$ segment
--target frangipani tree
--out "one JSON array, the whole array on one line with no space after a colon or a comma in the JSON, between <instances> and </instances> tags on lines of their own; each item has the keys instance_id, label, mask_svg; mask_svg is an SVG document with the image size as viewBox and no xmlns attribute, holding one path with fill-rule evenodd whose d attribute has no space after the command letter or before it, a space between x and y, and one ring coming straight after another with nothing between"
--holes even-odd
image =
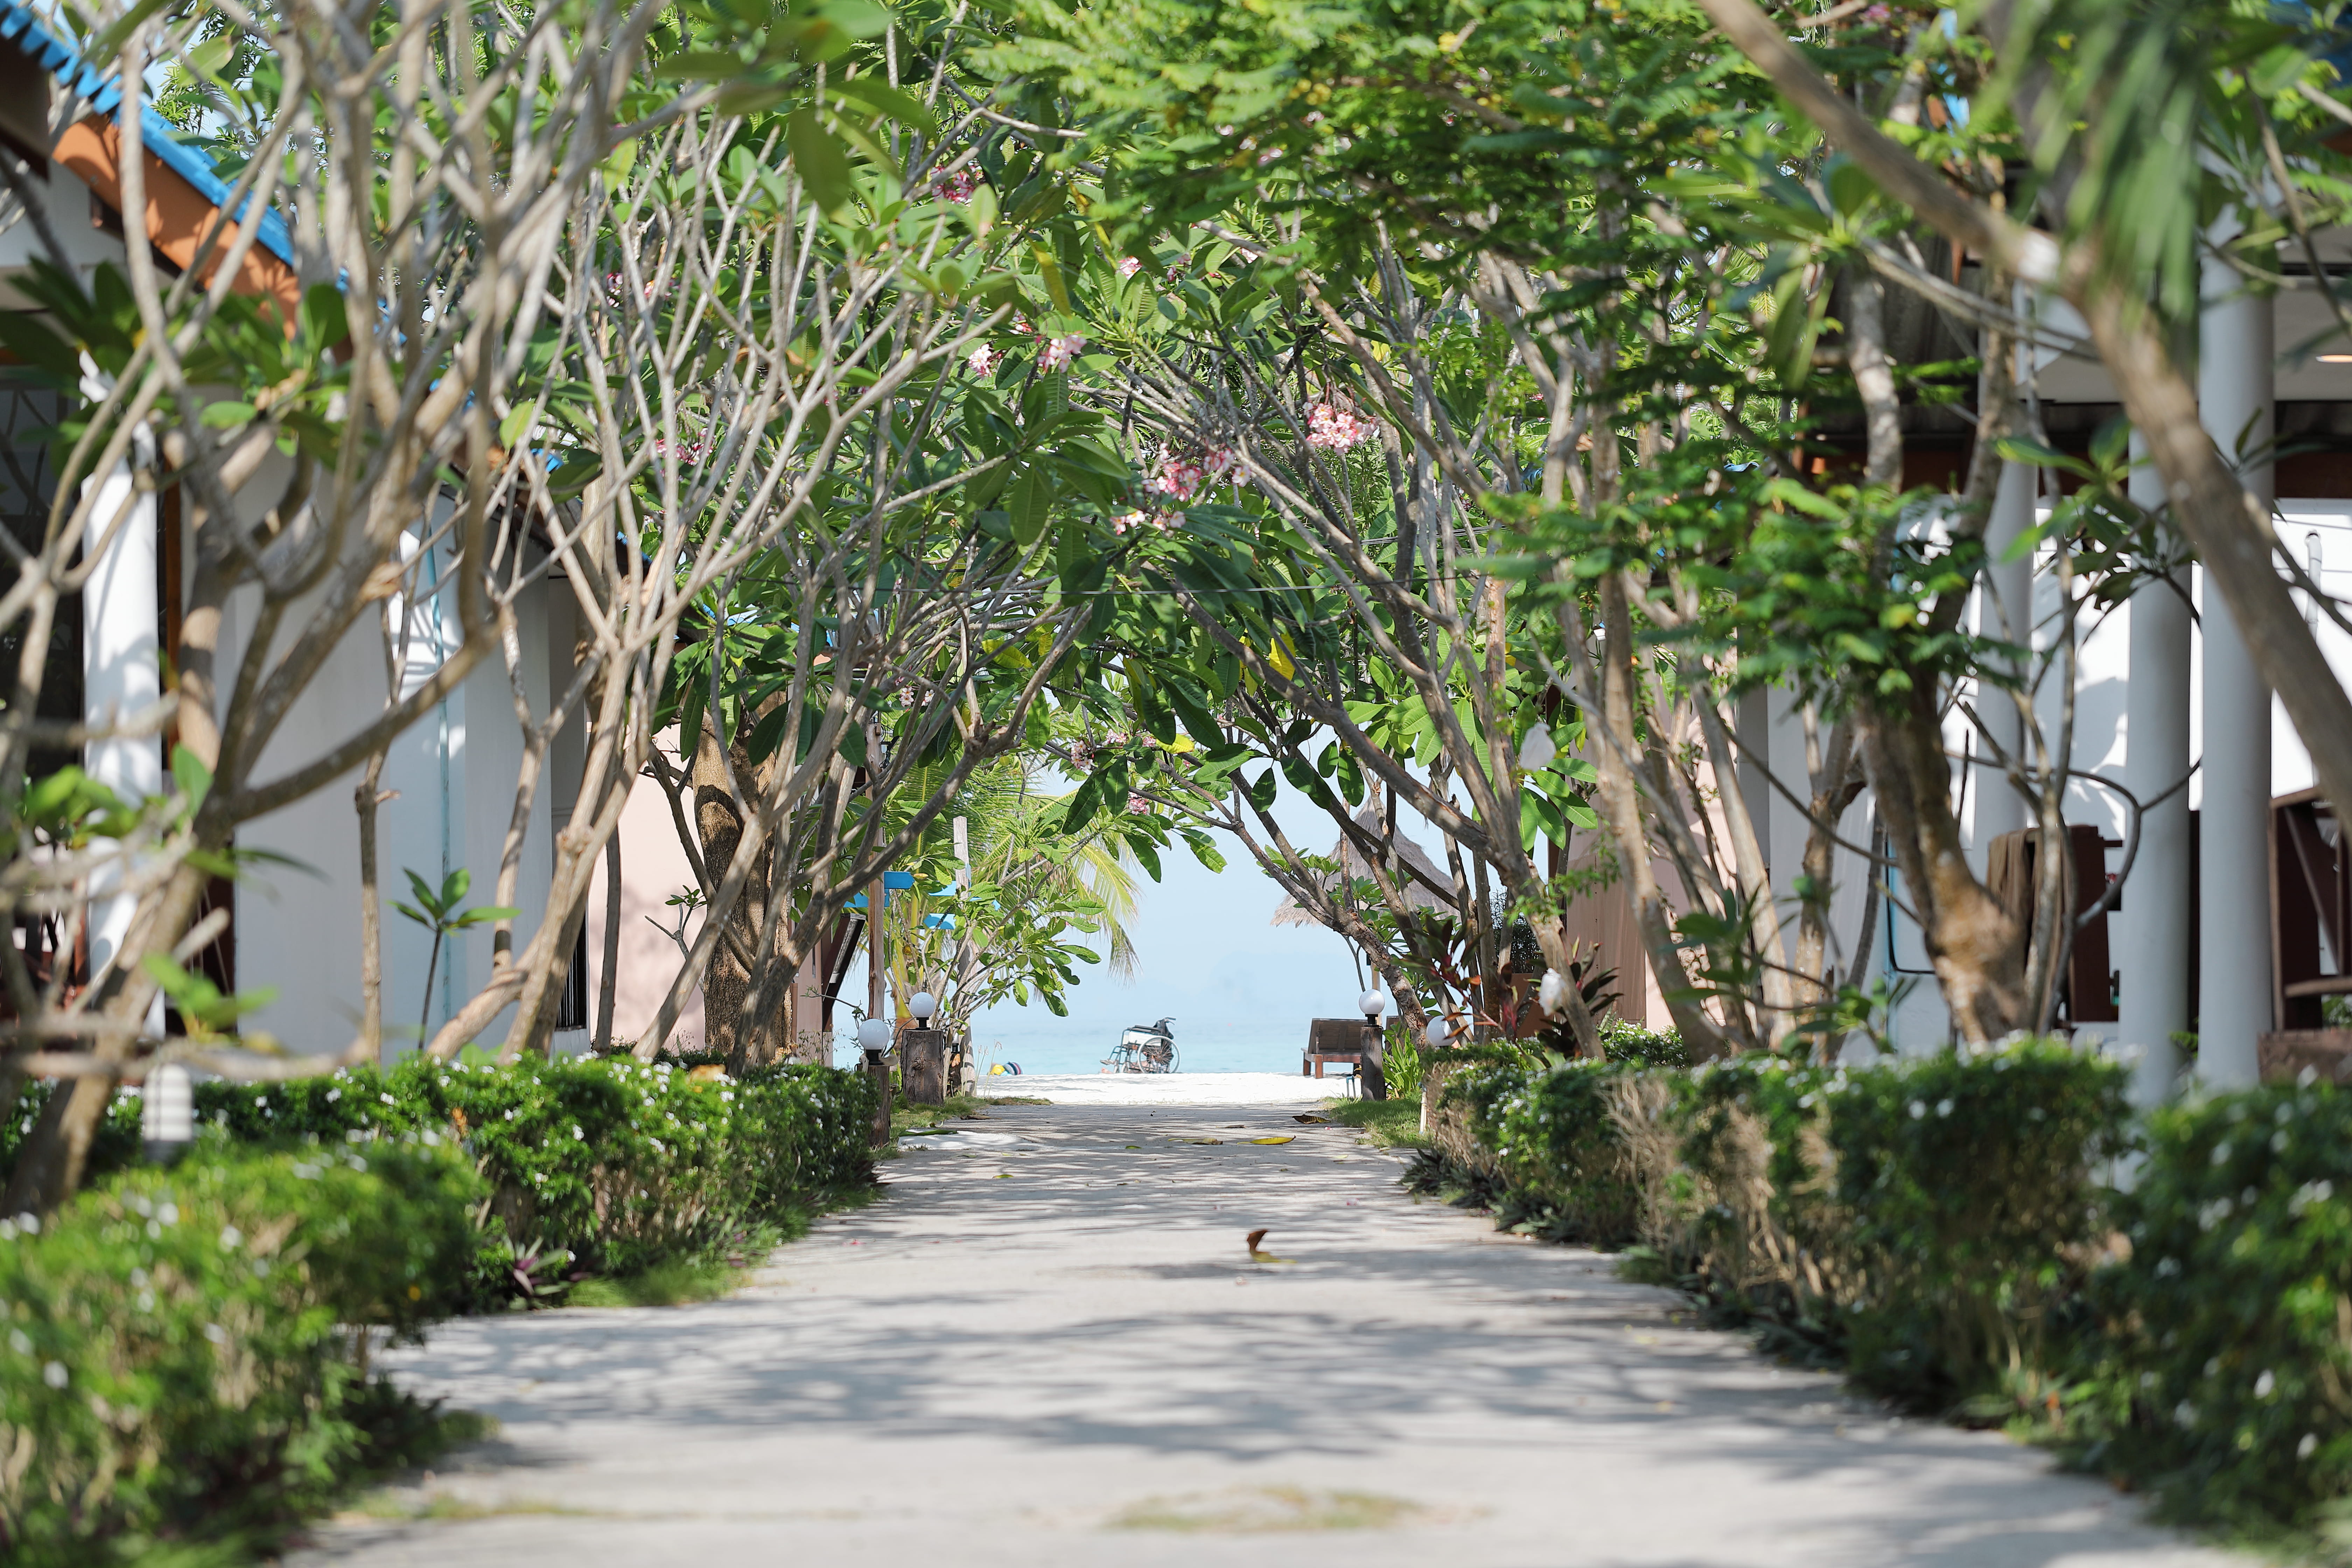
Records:
<instances>
[{"instance_id":1,"label":"frangipani tree","mask_svg":"<svg viewBox=\"0 0 2352 1568\"><path fill-rule=\"evenodd\" d=\"M176 11L61 11L54 19L102 79L140 85L167 61L201 79L232 191L189 265L169 276L139 243L86 294L62 252L28 282L44 313L11 317L12 348L49 376L63 400L53 505L0 608L22 651L0 728L0 788L14 834L0 890L12 913L87 929L95 896L130 901L112 954L69 996L65 964L38 986L13 947L0 956L16 1012L0 1064L0 1100L12 1100L26 1069L74 1077L72 1091L54 1095L9 1181L7 1209L43 1208L73 1190L103 1107L125 1067L163 1045L147 1031L150 1004L219 928L195 918L210 878L229 868L236 828L350 771L445 695L491 651L546 497L527 381L533 351L559 319L549 283L582 201L615 149L637 133L627 115L681 95L624 107L656 6L591 0L520 14L455 0L358 16L201 5ZM151 519L157 484L175 486L195 542L174 684L152 709L54 733L38 719L47 635L62 600ZM315 743L288 731L288 719L333 650L395 596L412 602L446 585L458 604L459 635L374 716ZM171 784L149 800L128 799L69 773L30 778L37 746L152 736L169 723L177 731ZM123 205L144 213L147 131L134 94L116 121ZM250 602L242 647L222 640L231 596ZM12 181L20 220L53 238L48 219Z\"/></svg>"},{"instance_id":2,"label":"frangipani tree","mask_svg":"<svg viewBox=\"0 0 2352 1568\"><path fill-rule=\"evenodd\" d=\"M1698 13L1676 4L1622 6L1209 8L1151 4L1031 11L1005 67L1056 82L1094 113L1112 243L1135 254L1204 230L1229 245L1231 279L1180 334L1131 311L1127 375L1102 389L1189 462L1244 481L1255 626L1234 584L1181 584L1194 616L1235 662L1497 873L1525 909L1553 908L1523 809L1522 743L1563 698L1582 721L1549 739L1578 741L1666 1003L1696 1052L1779 1044L1847 1006L1828 934L1828 869L1843 813L1867 782L1964 1037L1979 1040L2044 1019L2074 915L2060 908L2053 864L2030 921L2012 918L1960 858L1944 754L1954 702L2021 705L2028 744L2001 760L2047 826L2066 787L2066 739L2034 725L2024 626L1967 625L2000 452L2014 430L2007 262L1957 288L1921 256L1913 231L1768 99L1727 79L1727 52ZM1922 111L1948 72L1929 18L1880 8L1843 25L1837 58L1957 168L1999 148L2000 128ZM1732 776L1764 767L1738 733L1736 700L1769 681L1794 690L1821 735L1802 775L1771 779L1808 818L1802 870L1767 879L1759 826ZM1978 461L1927 531L1902 464L1905 410L1975 396ZM2147 563L2113 546L2116 513L2079 510L2061 521L2084 588L2114 598ZM1935 362L1889 332L1889 282L1946 314L1983 365ZM1425 726L1467 800L1452 807L1400 763L1393 737ZM1340 626L1364 639L1406 703L1383 706L1350 692ZM1358 420L1375 426L1386 472L1360 473L1328 449ZM1802 579L1817 591L1780 595L1778 621L1740 605Z\"/></svg>"}]
</instances>

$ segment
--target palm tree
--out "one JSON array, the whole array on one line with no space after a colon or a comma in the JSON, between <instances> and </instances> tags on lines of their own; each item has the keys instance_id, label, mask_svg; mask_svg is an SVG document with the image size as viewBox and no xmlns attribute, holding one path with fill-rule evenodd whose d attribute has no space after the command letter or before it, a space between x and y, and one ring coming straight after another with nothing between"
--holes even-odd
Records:
<instances>
[{"instance_id":1,"label":"palm tree","mask_svg":"<svg viewBox=\"0 0 2352 1568\"><path fill-rule=\"evenodd\" d=\"M1066 962L1076 950L1070 935L1100 936L1110 973L1131 979L1137 959L1131 931L1137 916L1136 863L1098 826L1072 837L1061 828L1066 795L1045 792L1032 760L1013 756L971 775L955 799L952 812L929 826L900 867L913 875L915 887L892 900L884 915L888 966L900 1011L917 988L930 990L940 999L940 1025L960 1029L979 1007L1007 994L1024 996L1034 985L1056 1005L1060 986L1076 976ZM966 860L956 856L956 822L961 820ZM903 798L922 799L921 781L916 778Z\"/></svg>"}]
</instances>

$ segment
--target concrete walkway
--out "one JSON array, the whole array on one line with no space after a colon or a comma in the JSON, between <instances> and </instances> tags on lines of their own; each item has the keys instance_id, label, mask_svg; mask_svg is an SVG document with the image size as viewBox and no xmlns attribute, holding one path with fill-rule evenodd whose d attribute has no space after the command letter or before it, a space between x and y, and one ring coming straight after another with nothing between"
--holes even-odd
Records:
<instances>
[{"instance_id":1,"label":"concrete walkway","mask_svg":"<svg viewBox=\"0 0 2352 1568\"><path fill-rule=\"evenodd\" d=\"M1995 1436L1894 1420L1843 1396L1830 1378L1773 1368L1737 1338L1680 1325L1666 1294L1617 1282L1606 1258L1496 1236L1480 1218L1401 1194L1395 1161L1339 1127L1299 1127L1284 1109L1055 1107L996 1109L981 1131L888 1163L889 1198L782 1250L755 1286L725 1301L679 1309L518 1315L451 1323L398 1363L412 1385L498 1417L501 1434L378 1508L427 1517L338 1521L292 1560L305 1567L902 1564L1515 1568L1594 1563L1691 1568L2242 1563L2138 1523L2135 1502ZM1269 1262L1249 1260L1244 1234L1264 1226Z\"/></svg>"}]
</instances>

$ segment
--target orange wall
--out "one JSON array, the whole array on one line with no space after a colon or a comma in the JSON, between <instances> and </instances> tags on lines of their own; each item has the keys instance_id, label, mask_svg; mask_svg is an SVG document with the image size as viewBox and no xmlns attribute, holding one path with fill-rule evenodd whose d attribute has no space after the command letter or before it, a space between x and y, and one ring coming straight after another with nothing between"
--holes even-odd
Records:
<instances>
[{"instance_id":1,"label":"orange wall","mask_svg":"<svg viewBox=\"0 0 2352 1568\"><path fill-rule=\"evenodd\" d=\"M218 217L218 210L181 176L151 153L144 154L147 236L153 248L184 271L194 265L206 235ZM58 140L52 156L119 212L123 211L121 169L121 129L112 121L91 115L68 127ZM257 243L247 249L234 287L236 292L272 300L290 333L301 292L293 270ZM227 247L232 233L225 232L215 247L215 257Z\"/></svg>"}]
</instances>

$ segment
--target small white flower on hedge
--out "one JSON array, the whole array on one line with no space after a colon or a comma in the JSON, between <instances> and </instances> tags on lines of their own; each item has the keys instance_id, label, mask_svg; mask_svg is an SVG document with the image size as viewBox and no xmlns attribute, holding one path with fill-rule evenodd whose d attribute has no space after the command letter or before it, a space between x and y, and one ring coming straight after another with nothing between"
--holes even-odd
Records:
<instances>
[{"instance_id":1,"label":"small white flower on hedge","mask_svg":"<svg viewBox=\"0 0 2352 1568\"><path fill-rule=\"evenodd\" d=\"M242 1234L233 1224L223 1226L219 1236L219 1244L224 1250L233 1249L239 1246L243 1239Z\"/></svg>"},{"instance_id":2,"label":"small white flower on hedge","mask_svg":"<svg viewBox=\"0 0 2352 1568\"><path fill-rule=\"evenodd\" d=\"M1908 1112L1912 1119L1916 1120L1924 1119L1927 1109L1924 1101L1915 1100L1908 1104Z\"/></svg>"},{"instance_id":3,"label":"small white flower on hedge","mask_svg":"<svg viewBox=\"0 0 2352 1568\"><path fill-rule=\"evenodd\" d=\"M2194 1426L2196 1418L2196 1408L2188 1401L2184 1400L2176 1406L2173 1414L2176 1424L2185 1428Z\"/></svg>"},{"instance_id":4,"label":"small white flower on hedge","mask_svg":"<svg viewBox=\"0 0 2352 1568\"><path fill-rule=\"evenodd\" d=\"M9 1342L12 1349L19 1355L31 1355L33 1348L32 1340L20 1329L11 1330L9 1336Z\"/></svg>"},{"instance_id":5,"label":"small white flower on hedge","mask_svg":"<svg viewBox=\"0 0 2352 1568\"><path fill-rule=\"evenodd\" d=\"M2298 1459L2308 1459L2317 1447L2318 1440L2315 1433L2305 1433L2298 1442L2295 1452Z\"/></svg>"},{"instance_id":6,"label":"small white flower on hedge","mask_svg":"<svg viewBox=\"0 0 2352 1568\"><path fill-rule=\"evenodd\" d=\"M156 1212L156 1217L165 1226L176 1225L180 1218L180 1213L175 1204L166 1200Z\"/></svg>"},{"instance_id":7,"label":"small white flower on hedge","mask_svg":"<svg viewBox=\"0 0 2352 1568\"><path fill-rule=\"evenodd\" d=\"M572 1135L576 1141L584 1141L584 1133L582 1128L575 1124L572 1130Z\"/></svg>"},{"instance_id":8,"label":"small white flower on hedge","mask_svg":"<svg viewBox=\"0 0 2352 1568\"><path fill-rule=\"evenodd\" d=\"M325 1098L327 1102L331 1103L340 1100L342 1092L339 1088L329 1091Z\"/></svg>"},{"instance_id":9,"label":"small white flower on hedge","mask_svg":"<svg viewBox=\"0 0 2352 1568\"><path fill-rule=\"evenodd\" d=\"M46 1363L43 1370L44 1382L53 1390L62 1390L67 1387L69 1378L67 1367L61 1362L52 1361Z\"/></svg>"},{"instance_id":10,"label":"small white flower on hedge","mask_svg":"<svg viewBox=\"0 0 2352 1568\"><path fill-rule=\"evenodd\" d=\"M2275 1387L2275 1380L2273 1371L2265 1370L2259 1374L2254 1385L2254 1394L2257 1399L2266 1399L2271 1396Z\"/></svg>"},{"instance_id":11,"label":"small white flower on hedge","mask_svg":"<svg viewBox=\"0 0 2352 1568\"><path fill-rule=\"evenodd\" d=\"M1949 1099L1946 1099L1939 1101L1936 1109L1938 1118L1948 1118L1954 1110L1955 1102Z\"/></svg>"}]
</instances>

